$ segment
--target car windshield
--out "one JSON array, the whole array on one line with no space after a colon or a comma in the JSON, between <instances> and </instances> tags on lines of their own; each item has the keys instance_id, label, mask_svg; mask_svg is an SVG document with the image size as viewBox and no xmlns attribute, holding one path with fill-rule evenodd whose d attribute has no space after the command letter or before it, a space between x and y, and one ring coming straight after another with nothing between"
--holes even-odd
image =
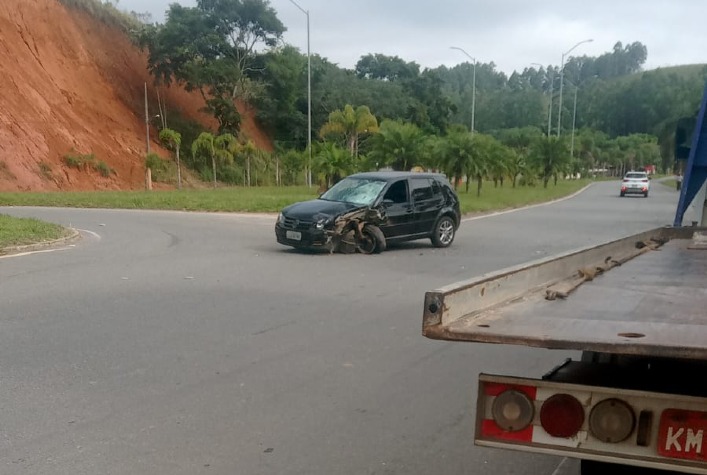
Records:
<instances>
[{"instance_id":1,"label":"car windshield","mask_svg":"<svg viewBox=\"0 0 707 475\"><path fill-rule=\"evenodd\" d=\"M320 198L325 200L352 203L357 205L366 206L371 206L387 182L378 179L360 178L356 178L348 177L339 182L323 194Z\"/></svg>"}]
</instances>

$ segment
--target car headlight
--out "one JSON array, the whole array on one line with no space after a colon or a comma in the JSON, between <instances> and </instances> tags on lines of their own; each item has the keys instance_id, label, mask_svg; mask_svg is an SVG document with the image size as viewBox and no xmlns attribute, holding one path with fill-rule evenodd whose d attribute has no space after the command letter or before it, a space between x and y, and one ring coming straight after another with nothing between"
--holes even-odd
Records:
<instances>
[{"instance_id":1,"label":"car headlight","mask_svg":"<svg viewBox=\"0 0 707 475\"><path fill-rule=\"evenodd\" d=\"M285 219L283 213L279 213L277 219L277 223L282 224L284 223Z\"/></svg>"},{"instance_id":2,"label":"car headlight","mask_svg":"<svg viewBox=\"0 0 707 475\"><path fill-rule=\"evenodd\" d=\"M320 218L315 224L315 229L319 230L323 230L329 222L329 219L327 218Z\"/></svg>"}]
</instances>

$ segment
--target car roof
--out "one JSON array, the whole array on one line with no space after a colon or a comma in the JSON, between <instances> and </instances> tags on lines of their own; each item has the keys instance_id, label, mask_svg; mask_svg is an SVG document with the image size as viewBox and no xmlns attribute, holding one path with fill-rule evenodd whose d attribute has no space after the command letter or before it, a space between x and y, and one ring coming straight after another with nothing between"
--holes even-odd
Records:
<instances>
[{"instance_id":1,"label":"car roof","mask_svg":"<svg viewBox=\"0 0 707 475\"><path fill-rule=\"evenodd\" d=\"M389 181L397 179L410 177L425 178L433 178L442 179L443 181L447 181L446 177L442 174L438 173L422 172L392 171L377 171L375 172L363 172L350 175L348 176L352 178L366 178Z\"/></svg>"}]
</instances>

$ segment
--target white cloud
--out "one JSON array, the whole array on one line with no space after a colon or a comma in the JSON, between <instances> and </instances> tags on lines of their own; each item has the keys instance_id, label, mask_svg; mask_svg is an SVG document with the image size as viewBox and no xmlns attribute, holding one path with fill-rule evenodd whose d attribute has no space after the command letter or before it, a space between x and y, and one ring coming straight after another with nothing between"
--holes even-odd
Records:
<instances>
[{"instance_id":1,"label":"white cloud","mask_svg":"<svg viewBox=\"0 0 707 475\"><path fill-rule=\"evenodd\" d=\"M480 62L494 62L498 69L507 73L529 67L530 63L560 65L562 54L579 41L592 37L594 41L577 48L572 54L596 56L611 50L616 42L630 43L638 40L649 48L646 68L691 63L707 63L707 53L703 47L707 42L707 28L703 27L707 14L707 2L695 0L597 0L586 2L552 0L537 2L522 0L411 0L296 0L299 5L310 12L311 51L343 67L352 68L361 56L370 53L381 53L416 62L424 67L452 66L469 60L461 53L448 47L461 46ZM307 43L306 17L290 0L271 0L271 4L288 30L283 38L306 53ZM163 21L165 12L172 0L119 0L118 7L125 10L149 11L157 21ZM196 0L182 0L175 2L187 6L195 6Z\"/></svg>"}]
</instances>

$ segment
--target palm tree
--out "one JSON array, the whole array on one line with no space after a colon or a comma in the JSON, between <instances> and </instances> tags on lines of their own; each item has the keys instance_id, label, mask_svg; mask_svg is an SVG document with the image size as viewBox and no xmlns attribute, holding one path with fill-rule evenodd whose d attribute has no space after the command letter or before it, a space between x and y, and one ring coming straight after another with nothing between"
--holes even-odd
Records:
<instances>
[{"instance_id":1,"label":"palm tree","mask_svg":"<svg viewBox=\"0 0 707 475\"><path fill-rule=\"evenodd\" d=\"M467 131L462 128L451 128L445 140L440 143L441 160L442 166L448 176L452 177L455 190L457 189L458 184L465 175L468 177L473 171L473 136ZM467 192L469 184L467 178Z\"/></svg>"},{"instance_id":2,"label":"palm tree","mask_svg":"<svg viewBox=\"0 0 707 475\"><path fill-rule=\"evenodd\" d=\"M355 167L351 155L345 150L332 143L324 143L314 157L313 170L318 176L321 184L325 184L329 188L343 177L353 172Z\"/></svg>"},{"instance_id":3,"label":"palm tree","mask_svg":"<svg viewBox=\"0 0 707 475\"><path fill-rule=\"evenodd\" d=\"M376 164L377 168L388 165L395 170L410 170L414 165L419 165L424 152L426 141L425 135L416 125L392 120L384 120L381 125L378 133L371 137L370 142L371 147L368 159Z\"/></svg>"},{"instance_id":4,"label":"palm tree","mask_svg":"<svg viewBox=\"0 0 707 475\"><path fill-rule=\"evenodd\" d=\"M569 151L566 143L563 139L555 137L549 137L536 140L531 150L530 158L534 166L538 169L543 180L543 185L545 189L550 178L557 175L569 162Z\"/></svg>"},{"instance_id":5,"label":"palm tree","mask_svg":"<svg viewBox=\"0 0 707 475\"><path fill-rule=\"evenodd\" d=\"M159 137L162 143L168 148L174 150L176 155L177 173L178 189L181 189L181 179L180 156L181 134L171 129L167 128L163 128L159 133Z\"/></svg>"},{"instance_id":6,"label":"palm tree","mask_svg":"<svg viewBox=\"0 0 707 475\"><path fill-rule=\"evenodd\" d=\"M258 150L254 143L250 140L244 144L240 146L238 154L243 157L245 164L245 168L244 181L246 182L247 186L251 186L251 166L252 162L258 160Z\"/></svg>"},{"instance_id":7,"label":"palm tree","mask_svg":"<svg viewBox=\"0 0 707 475\"><path fill-rule=\"evenodd\" d=\"M217 178L216 171L215 148L214 143L215 139L212 133L206 132L202 132L192 144L192 153L194 157L196 157L204 155L210 158L212 163L213 183L214 188L216 188Z\"/></svg>"},{"instance_id":8,"label":"palm tree","mask_svg":"<svg viewBox=\"0 0 707 475\"><path fill-rule=\"evenodd\" d=\"M374 133L378 131L378 121L367 106L360 106L354 110L353 106L347 104L343 111L336 110L329 114L328 122L324 124L320 130L320 137L324 138L332 136L337 136L342 137L351 155L357 157L359 138L362 134L370 133Z\"/></svg>"}]
</instances>

